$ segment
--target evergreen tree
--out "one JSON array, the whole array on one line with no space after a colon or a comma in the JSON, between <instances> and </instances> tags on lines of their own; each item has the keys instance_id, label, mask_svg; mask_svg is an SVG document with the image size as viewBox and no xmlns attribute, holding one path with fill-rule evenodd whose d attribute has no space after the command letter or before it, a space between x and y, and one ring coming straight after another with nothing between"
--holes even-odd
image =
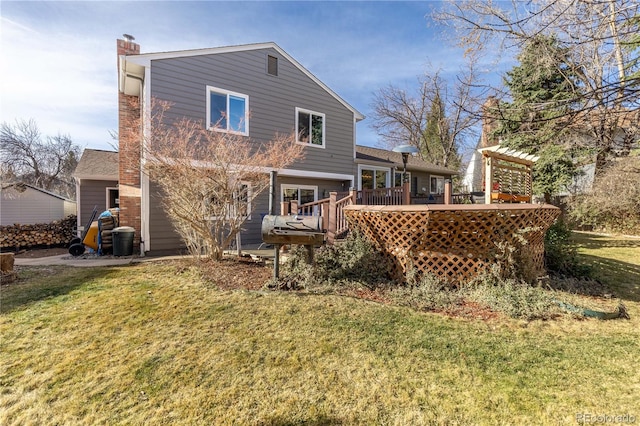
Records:
<instances>
[{"instance_id":1,"label":"evergreen tree","mask_svg":"<svg viewBox=\"0 0 640 426\"><path fill-rule=\"evenodd\" d=\"M539 36L526 43L518 59L520 63L507 73L504 81L511 94L512 102L502 102L500 106L500 117L495 136L499 137L502 145L539 156L541 160L534 166L534 192L544 194L545 200L549 202L553 194L560 192L571 182L576 173L576 147L570 142L571 137L568 127L568 120L572 107L571 100L576 98L577 89L573 82L570 69L565 60L567 51L559 46L554 37Z\"/></svg>"},{"instance_id":2,"label":"evergreen tree","mask_svg":"<svg viewBox=\"0 0 640 426\"><path fill-rule=\"evenodd\" d=\"M422 136L422 140L420 146L421 154L423 159L433 164L454 169L460 168L460 158L456 141L452 136L449 123L446 114L445 106L439 91L437 90L432 100L426 119L426 126Z\"/></svg>"}]
</instances>

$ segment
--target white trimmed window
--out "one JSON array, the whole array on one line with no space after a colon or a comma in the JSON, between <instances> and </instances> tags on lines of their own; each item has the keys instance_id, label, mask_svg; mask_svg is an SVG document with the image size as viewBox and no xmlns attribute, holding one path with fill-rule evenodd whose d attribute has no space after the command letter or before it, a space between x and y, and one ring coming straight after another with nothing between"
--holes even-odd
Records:
<instances>
[{"instance_id":1,"label":"white trimmed window","mask_svg":"<svg viewBox=\"0 0 640 426\"><path fill-rule=\"evenodd\" d=\"M296 116L297 142L312 146L324 148L325 146L325 115L321 113L316 112L299 108L295 108L295 112Z\"/></svg>"},{"instance_id":2,"label":"white trimmed window","mask_svg":"<svg viewBox=\"0 0 640 426\"><path fill-rule=\"evenodd\" d=\"M233 194L232 201L227 204L224 209L226 212L226 218L237 217L246 217L247 220L251 220L251 209L252 189L249 182L240 182ZM223 216L212 216L209 220L217 220ZM214 202L216 198L211 197L209 202Z\"/></svg>"},{"instance_id":3,"label":"white trimmed window","mask_svg":"<svg viewBox=\"0 0 640 426\"><path fill-rule=\"evenodd\" d=\"M395 171L394 176L394 185L395 187L402 186L403 182L402 178L403 176L403 172L401 171ZM411 182L411 172L406 172L408 182Z\"/></svg>"},{"instance_id":4,"label":"white trimmed window","mask_svg":"<svg viewBox=\"0 0 640 426\"><path fill-rule=\"evenodd\" d=\"M360 165L358 167L358 187L360 190L365 189L378 189L390 187L390 169L381 167Z\"/></svg>"},{"instance_id":5,"label":"white trimmed window","mask_svg":"<svg viewBox=\"0 0 640 426\"><path fill-rule=\"evenodd\" d=\"M317 201L318 187L309 185L301 185L281 184L281 199L283 202L288 201L298 201L299 205Z\"/></svg>"},{"instance_id":6,"label":"white trimmed window","mask_svg":"<svg viewBox=\"0 0 640 426\"><path fill-rule=\"evenodd\" d=\"M207 111L207 129L212 129L218 131L237 133L248 136L249 132L249 99L247 95L229 91L211 86L207 86L207 99L206 103Z\"/></svg>"},{"instance_id":7,"label":"white trimmed window","mask_svg":"<svg viewBox=\"0 0 640 426\"><path fill-rule=\"evenodd\" d=\"M433 194L443 194L444 192L444 177L442 176L431 176L430 179L430 193Z\"/></svg>"},{"instance_id":8,"label":"white trimmed window","mask_svg":"<svg viewBox=\"0 0 640 426\"><path fill-rule=\"evenodd\" d=\"M106 190L106 208L108 209L115 208L119 207L119 189L116 187L107 187Z\"/></svg>"}]
</instances>

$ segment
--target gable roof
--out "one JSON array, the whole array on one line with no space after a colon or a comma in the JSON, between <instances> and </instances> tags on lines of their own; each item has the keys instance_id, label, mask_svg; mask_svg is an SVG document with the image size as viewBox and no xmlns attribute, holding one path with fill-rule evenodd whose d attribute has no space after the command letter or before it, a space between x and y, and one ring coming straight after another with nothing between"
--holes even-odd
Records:
<instances>
[{"instance_id":1,"label":"gable roof","mask_svg":"<svg viewBox=\"0 0 640 426\"><path fill-rule=\"evenodd\" d=\"M365 116L348 103L335 92L332 90L274 42L266 42L264 43L258 43L210 48L197 49L151 53L131 55L124 56L120 62L119 90L127 94L138 94L136 93L128 93L128 89L134 92L138 90L139 86L139 81L145 77L145 68L150 68L152 60L169 59L206 55L210 55L267 49L273 49L289 61L308 77L321 87L339 102L353 113L357 121L363 120ZM132 79L135 81L127 81L127 78Z\"/></svg>"},{"instance_id":2,"label":"gable roof","mask_svg":"<svg viewBox=\"0 0 640 426\"><path fill-rule=\"evenodd\" d=\"M1 186L1 190L3 191L7 189L13 188L19 192L23 192L27 188L43 193L54 198L59 199L65 201L72 202L76 202L61 195L57 194L36 186L27 183L21 182L12 182Z\"/></svg>"},{"instance_id":3,"label":"gable roof","mask_svg":"<svg viewBox=\"0 0 640 426\"><path fill-rule=\"evenodd\" d=\"M399 169L403 169L403 162L401 153L383 149L359 145L356 145L356 162L361 164L374 163L390 167L395 167ZM413 156L408 156L407 170L422 171L436 174L453 175L458 175L458 171L449 169L445 167L435 165Z\"/></svg>"},{"instance_id":4,"label":"gable roof","mask_svg":"<svg viewBox=\"0 0 640 426\"><path fill-rule=\"evenodd\" d=\"M73 176L78 179L101 180L106 180L119 181L119 157L118 152L92 149L85 149L74 171Z\"/></svg>"}]
</instances>

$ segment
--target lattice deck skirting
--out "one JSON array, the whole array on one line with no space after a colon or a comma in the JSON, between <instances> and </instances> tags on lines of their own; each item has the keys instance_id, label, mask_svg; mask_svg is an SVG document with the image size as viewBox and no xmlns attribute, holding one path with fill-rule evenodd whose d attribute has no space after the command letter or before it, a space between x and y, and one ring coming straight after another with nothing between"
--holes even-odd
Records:
<instances>
[{"instance_id":1,"label":"lattice deck skirting","mask_svg":"<svg viewBox=\"0 0 640 426\"><path fill-rule=\"evenodd\" d=\"M521 249L519 254L526 259L530 259L534 272L539 274L544 271L544 234L561 212L558 208L550 205L518 204L492 204L488 205L423 205L377 206L355 205L345 207L344 212L351 225L357 227L372 241L375 246L392 260L395 277L402 278L410 266L416 268L418 273L430 272L451 282L464 282L475 276L494 262L499 252L499 243L506 243Z\"/></svg>"}]
</instances>

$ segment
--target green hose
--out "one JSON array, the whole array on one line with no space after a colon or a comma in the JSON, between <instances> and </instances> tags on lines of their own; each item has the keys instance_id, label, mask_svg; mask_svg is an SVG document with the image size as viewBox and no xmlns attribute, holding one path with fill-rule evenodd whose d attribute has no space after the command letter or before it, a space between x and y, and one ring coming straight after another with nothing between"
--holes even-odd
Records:
<instances>
[{"instance_id":1,"label":"green hose","mask_svg":"<svg viewBox=\"0 0 640 426\"><path fill-rule=\"evenodd\" d=\"M585 317L593 318L597 318L603 320L622 318L629 319L629 316L624 305L623 304L619 304L615 312L603 312L575 306L567 303L556 300L553 300L557 305L569 312L579 314Z\"/></svg>"}]
</instances>

